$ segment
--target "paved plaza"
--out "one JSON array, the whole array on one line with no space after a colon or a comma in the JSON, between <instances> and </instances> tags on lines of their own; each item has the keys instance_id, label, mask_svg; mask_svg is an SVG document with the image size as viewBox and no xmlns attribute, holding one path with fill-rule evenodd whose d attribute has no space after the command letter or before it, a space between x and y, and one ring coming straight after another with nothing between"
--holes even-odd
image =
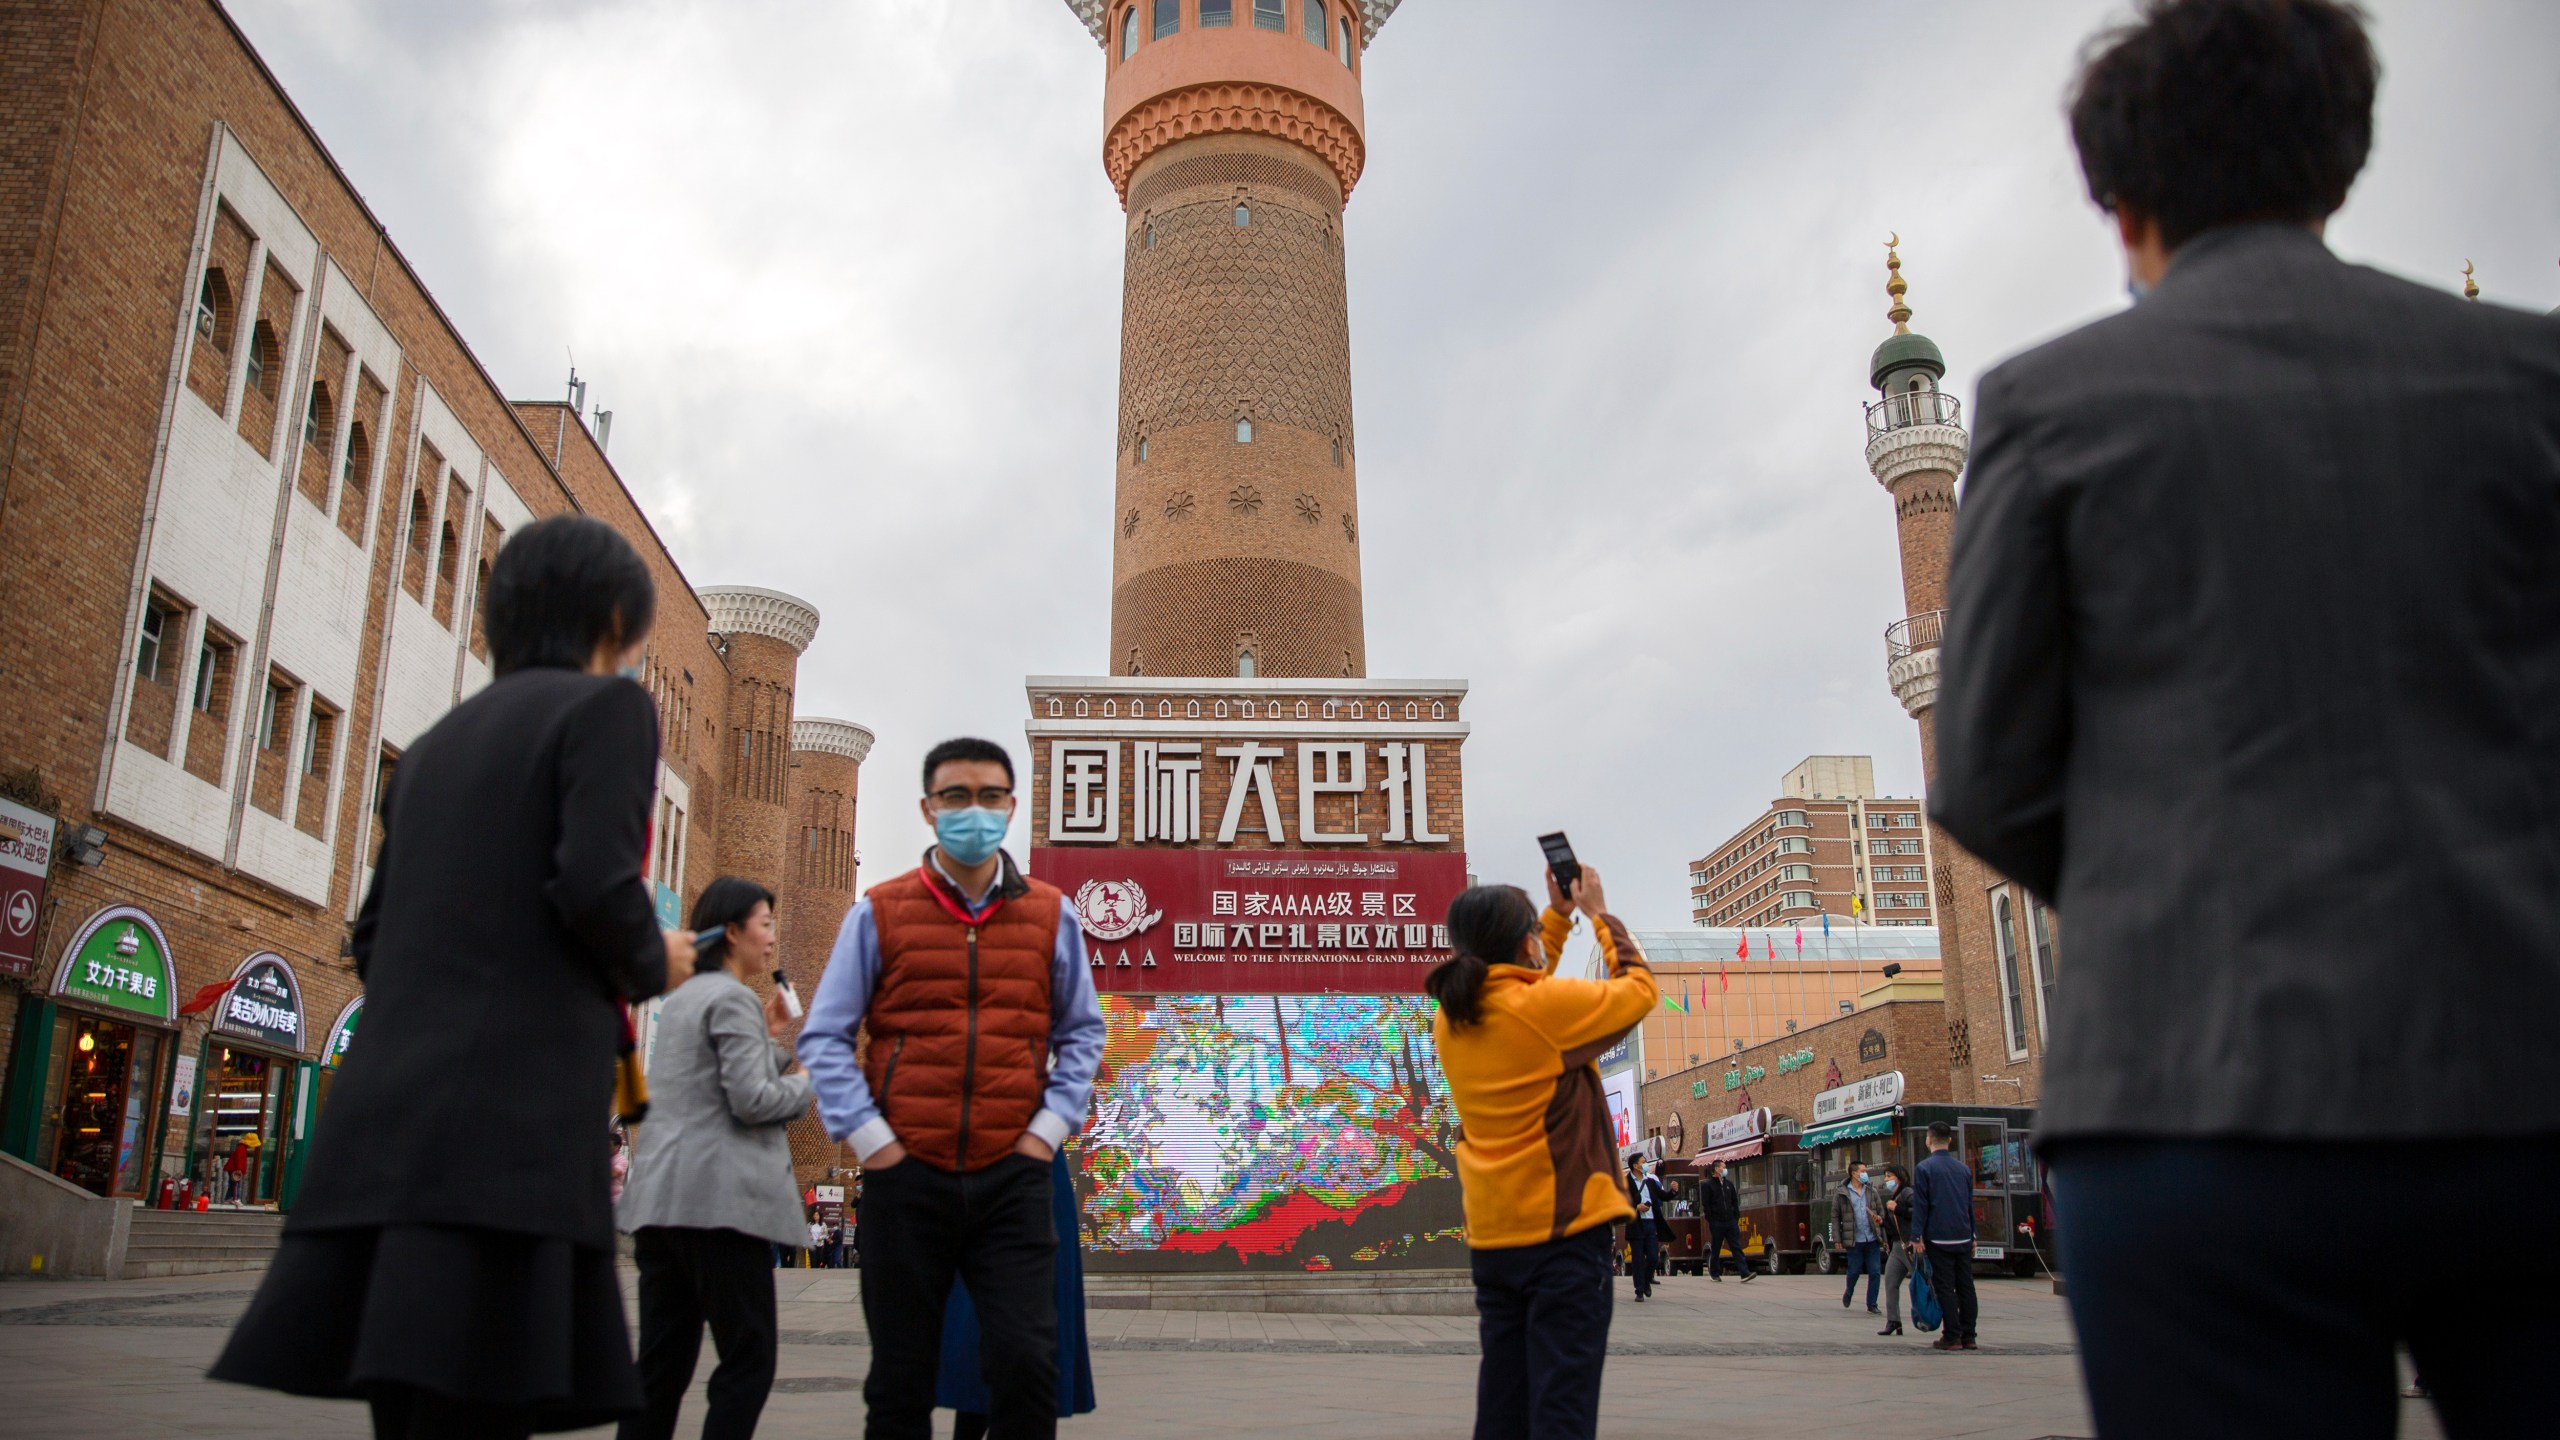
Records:
<instances>
[{"instance_id":1,"label":"paved plaza","mask_svg":"<svg viewBox=\"0 0 2560 1440\"><path fill-rule=\"evenodd\" d=\"M1886 1432L1901 1440L1971 1437L2000 1440L2089 1435L2066 1309L2043 1281L1984 1280L1981 1349L1968 1355L1929 1352L1925 1335L1881 1340L1876 1319L1840 1306L1837 1280L1773 1276L1746 1286L1682 1277L1638 1307L1621 1279L1601 1428L1603 1436L1801 1437ZM1278 1436L1449 1437L1467 1434L1474 1359L1471 1317L1338 1316L1098 1309L1089 1313L1101 1410L1062 1427L1068 1437ZM160 1281L0 1284L0 1392L7 1400L0 1432L55 1437L364 1436L361 1408L212 1384L200 1377L250 1293L254 1275L228 1274ZM779 1379L760 1434L784 1440L860 1435L859 1380L869 1360L854 1272L778 1271L784 1340ZM701 1385L712 1366L708 1344L680 1435L698 1434ZM2403 1435L2437 1435L2426 1405L2405 1404Z\"/></svg>"}]
</instances>

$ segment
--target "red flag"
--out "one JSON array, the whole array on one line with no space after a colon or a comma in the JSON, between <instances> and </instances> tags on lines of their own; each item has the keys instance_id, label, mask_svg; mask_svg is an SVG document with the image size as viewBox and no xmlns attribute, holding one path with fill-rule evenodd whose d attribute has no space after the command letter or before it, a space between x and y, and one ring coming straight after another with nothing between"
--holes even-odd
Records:
<instances>
[{"instance_id":1,"label":"red flag","mask_svg":"<svg viewBox=\"0 0 2560 1440\"><path fill-rule=\"evenodd\" d=\"M1800 922L1795 925L1794 934L1795 947L1800 959L1804 944L1804 939Z\"/></svg>"},{"instance_id":2,"label":"red flag","mask_svg":"<svg viewBox=\"0 0 2560 1440\"><path fill-rule=\"evenodd\" d=\"M1725 966L1720 963L1719 970L1719 982L1720 990L1729 990L1729 980Z\"/></svg>"},{"instance_id":3,"label":"red flag","mask_svg":"<svg viewBox=\"0 0 2560 1440\"><path fill-rule=\"evenodd\" d=\"M1764 937L1767 948L1767 958L1773 962L1775 958L1774 947L1774 936Z\"/></svg>"},{"instance_id":4,"label":"red flag","mask_svg":"<svg viewBox=\"0 0 2560 1440\"><path fill-rule=\"evenodd\" d=\"M1747 930L1738 933L1736 956L1747 961L1749 955L1748 946Z\"/></svg>"},{"instance_id":5,"label":"red flag","mask_svg":"<svg viewBox=\"0 0 2560 1440\"><path fill-rule=\"evenodd\" d=\"M183 1016L197 1014L213 1006L235 983L235 979L214 983L201 988L189 1002L180 1009L179 1014Z\"/></svg>"}]
</instances>

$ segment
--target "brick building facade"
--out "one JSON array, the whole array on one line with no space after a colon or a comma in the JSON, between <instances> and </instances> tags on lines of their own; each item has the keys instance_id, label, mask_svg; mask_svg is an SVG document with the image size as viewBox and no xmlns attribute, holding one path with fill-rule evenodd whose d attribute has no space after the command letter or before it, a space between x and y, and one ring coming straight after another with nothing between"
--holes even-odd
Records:
<instances>
[{"instance_id":1,"label":"brick building facade","mask_svg":"<svg viewBox=\"0 0 2560 1440\"><path fill-rule=\"evenodd\" d=\"M1664 999L1641 1023L1641 1064L1648 1079L1703 1064L1718 1064L1727 1055L1833 1020L1888 978L1886 968L1911 983L1936 983L1940 977L1939 933L1926 927L1837 927L1827 939L1817 927L1805 930L1802 950L1795 944L1796 926L1780 929L1694 928L1634 935L1653 968Z\"/></svg>"},{"instance_id":2,"label":"brick building facade","mask_svg":"<svg viewBox=\"0 0 2560 1440\"><path fill-rule=\"evenodd\" d=\"M1863 756L1813 756L1788 771L1767 811L1689 867L1694 923L1704 926L1747 927L1799 924L1828 914L1839 924L1904 927L1935 925L1930 836L1919 799L1876 795L1871 760Z\"/></svg>"},{"instance_id":3,"label":"brick building facade","mask_svg":"<svg viewBox=\"0 0 2560 1440\"><path fill-rule=\"evenodd\" d=\"M1667 1156L1692 1155L1702 1148L1707 1122L1755 1107L1768 1107L1776 1131L1811 1128L1817 1093L1897 1070L1905 1077L1904 1104L1944 1103L1951 1100L1946 1005L1936 1000L1887 1000L1734 1054L1727 1061L1674 1071L1643 1084L1642 1106L1647 1135L1661 1137Z\"/></svg>"},{"instance_id":4,"label":"brick building facade","mask_svg":"<svg viewBox=\"0 0 2560 1440\"><path fill-rule=\"evenodd\" d=\"M1934 706L1947 562L1957 500L1956 484L1970 447L1957 401L1937 387L1947 368L1935 343L1911 331L1898 253L1889 249L1887 289L1894 331L1872 355L1870 377L1881 398L1867 407L1867 464L1894 502L1902 559L1906 617L1886 629L1887 681L1918 727L1925 776L1935 776ZM1931 826L1927 846L1935 855L1934 893L1942 936L1952 1101L2035 1105L2039 1092L2050 995L2059 977L2059 925L2051 909Z\"/></svg>"},{"instance_id":5,"label":"brick building facade","mask_svg":"<svg viewBox=\"0 0 2560 1440\"><path fill-rule=\"evenodd\" d=\"M250 1198L290 1202L303 1135L362 1013L346 940L379 835L374 805L398 754L441 714L490 680L478 595L499 545L535 518L580 511L619 528L649 563L660 595L643 677L661 713L662 753L648 879L671 919L725 863L743 863L792 898L786 855L799 770L748 770L733 755L744 715L789 751L789 665L759 636L723 636L622 483L576 405L509 401L238 30L210 0L132 7L65 1L13 8L2 22L10 85L0 89L0 796L0 841L44 887L0 969L0 1045L11 1057L0 1108L0 1149L107 1194L150 1194L159 1180L202 1177L223 1147L252 1133L262 1141ZM844 901L850 881L806 898L799 928L833 928L809 907ZM236 981L200 1015L180 1014L190 997Z\"/></svg>"}]
</instances>

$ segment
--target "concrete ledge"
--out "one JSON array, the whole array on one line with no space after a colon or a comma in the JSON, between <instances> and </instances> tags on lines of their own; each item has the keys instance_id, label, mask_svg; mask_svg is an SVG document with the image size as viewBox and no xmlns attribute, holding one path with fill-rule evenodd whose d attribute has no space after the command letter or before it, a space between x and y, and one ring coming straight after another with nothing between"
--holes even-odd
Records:
<instances>
[{"instance_id":1,"label":"concrete ledge","mask_svg":"<svg viewBox=\"0 0 2560 1440\"><path fill-rule=\"evenodd\" d=\"M1210 1311L1313 1314L1474 1315L1474 1288L1470 1274L1459 1269L1368 1272L1181 1274L1087 1272L1086 1299L1088 1309Z\"/></svg>"},{"instance_id":2,"label":"concrete ledge","mask_svg":"<svg viewBox=\"0 0 2560 1440\"><path fill-rule=\"evenodd\" d=\"M0 1155L0 1274L65 1279L113 1279L123 1276L133 1201L100 1197L12 1156Z\"/></svg>"}]
</instances>

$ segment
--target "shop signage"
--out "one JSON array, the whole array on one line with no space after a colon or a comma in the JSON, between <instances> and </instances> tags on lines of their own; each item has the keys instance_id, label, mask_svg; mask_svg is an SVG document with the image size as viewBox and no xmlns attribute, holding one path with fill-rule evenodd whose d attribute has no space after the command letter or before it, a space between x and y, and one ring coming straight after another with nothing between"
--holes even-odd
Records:
<instances>
[{"instance_id":1,"label":"shop signage","mask_svg":"<svg viewBox=\"0 0 2560 1440\"><path fill-rule=\"evenodd\" d=\"M1062 889L1084 933L1095 986L1111 993L1414 993L1446 950L1445 910L1467 882L1463 852L1361 853L1038 848L1032 850L1032 874Z\"/></svg>"},{"instance_id":2,"label":"shop signage","mask_svg":"<svg viewBox=\"0 0 2560 1440\"><path fill-rule=\"evenodd\" d=\"M0 973L22 975L30 970L35 960L35 933L50 864L56 823L52 815L0 799Z\"/></svg>"},{"instance_id":3,"label":"shop signage","mask_svg":"<svg viewBox=\"0 0 2560 1440\"><path fill-rule=\"evenodd\" d=\"M297 982L285 958L272 953L259 953L242 962L215 1013L214 1030L297 1052L303 1045L302 1006Z\"/></svg>"},{"instance_id":4,"label":"shop signage","mask_svg":"<svg viewBox=\"0 0 2560 1440\"><path fill-rule=\"evenodd\" d=\"M1752 1108L1708 1123L1704 1148L1711 1150L1766 1135L1772 1114L1767 1108Z\"/></svg>"},{"instance_id":5,"label":"shop signage","mask_svg":"<svg viewBox=\"0 0 2560 1440\"><path fill-rule=\"evenodd\" d=\"M165 937L154 919L136 906L115 906L99 912L86 922L67 948L55 979L55 993L69 1000L136 1013L163 1022L174 1019L175 1005Z\"/></svg>"},{"instance_id":6,"label":"shop signage","mask_svg":"<svg viewBox=\"0 0 2560 1440\"><path fill-rule=\"evenodd\" d=\"M1632 1030L1608 1050L1602 1053L1595 1062L1602 1071L1609 1071L1628 1062L1636 1032Z\"/></svg>"},{"instance_id":7,"label":"shop signage","mask_svg":"<svg viewBox=\"0 0 2560 1440\"><path fill-rule=\"evenodd\" d=\"M1045 844L1117 844L1123 836L1124 791L1130 841L1226 847L1247 836L1277 845L1445 845L1452 835L1434 831L1428 784L1431 748L1422 741L1335 740L1291 742L1172 740L1052 739L1047 744ZM1381 797L1363 824L1361 802L1373 791ZM1249 719L1255 701L1241 701ZM1281 772L1294 759L1294 777Z\"/></svg>"},{"instance_id":8,"label":"shop signage","mask_svg":"<svg viewBox=\"0 0 2560 1440\"><path fill-rule=\"evenodd\" d=\"M1813 1123L1817 1125L1891 1107L1900 1103L1904 1092L1904 1077L1900 1071L1890 1071L1819 1093L1815 1098Z\"/></svg>"},{"instance_id":9,"label":"shop signage","mask_svg":"<svg viewBox=\"0 0 2560 1440\"><path fill-rule=\"evenodd\" d=\"M181 1053L176 1058L175 1074L170 1093L170 1114L184 1116L192 1114L199 1058L193 1054Z\"/></svg>"},{"instance_id":10,"label":"shop signage","mask_svg":"<svg viewBox=\"0 0 2560 1440\"><path fill-rule=\"evenodd\" d=\"M360 995L345 1005L331 1028L321 1058L322 1065L333 1068L342 1063L356 1031L365 999Z\"/></svg>"},{"instance_id":11,"label":"shop signage","mask_svg":"<svg viewBox=\"0 0 2560 1440\"><path fill-rule=\"evenodd\" d=\"M1684 1122L1678 1111L1674 1110L1669 1115L1666 1130L1666 1137L1669 1149L1673 1153L1679 1153L1684 1148L1685 1134Z\"/></svg>"},{"instance_id":12,"label":"shop signage","mask_svg":"<svg viewBox=\"0 0 2560 1440\"><path fill-rule=\"evenodd\" d=\"M1724 1089L1729 1092L1739 1089L1744 1085L1765 1078L1767 1072L1764 1067L1755 1065L1736 1070L1728 1070L1724 1077Z\"/></svg>"},{"instance_id":13,"label":"shop signage","mask_svg":"<svg viewBox=\"0 0 2560 1440\"><path fill-rule=\"evenodd\" d=\"M1704 1098L1708 1092L1707 1085L1704 1079L1693 1080L1691 1091L1693 1098Z\"/></svg>"},{"instance_id":14,"label":"shop signage","mask_svg":"<svg viewBox=\"0 0 2560 1440\"><path fill-rule=\"evenodd\" d=\"M1777 1072L1783 1075L1812 1064L1815 1057L1810 1046L1778 1057Z\"/></svg>"},{"instance_id":15,"label":"shop signage","mask_svg":"<svg viewBox=\"0 0 2560 1440\"><path fill-rule=\"evenodd\" d=\"M1864 1032L1859 1045L1859 1057L1862 1063L1871 1063L1881 1061L1887 1057L1888 1049L1886 1039L1879 1030L1871 1028Z\"/></svg>"}]
</instances>

